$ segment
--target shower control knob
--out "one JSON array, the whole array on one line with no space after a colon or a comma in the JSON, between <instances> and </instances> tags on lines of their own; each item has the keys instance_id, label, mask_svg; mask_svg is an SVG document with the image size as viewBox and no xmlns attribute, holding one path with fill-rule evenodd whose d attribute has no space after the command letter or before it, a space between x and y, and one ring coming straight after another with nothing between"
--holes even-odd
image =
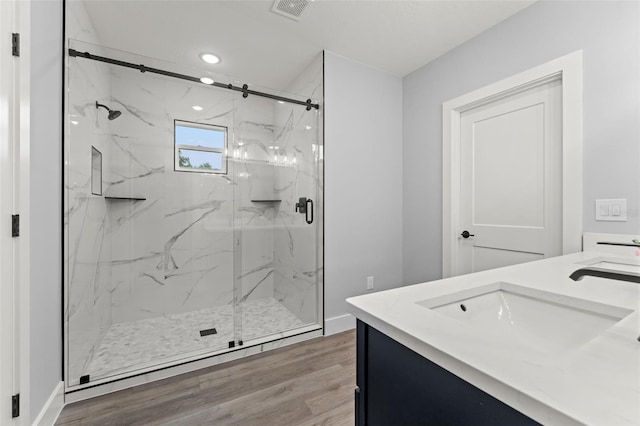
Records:
<instances>
[{"instance_id":1,"label":"shower control knob","mask_svg":"<svg viewBox=\"0 0 640 426\"><path fill-rule=\"evenodd\" d=\"M466 230L464 231L460 234L463 238L467 239L467 238L475 236L474 234L471 234Z\"/></svg>"}]
</instances>

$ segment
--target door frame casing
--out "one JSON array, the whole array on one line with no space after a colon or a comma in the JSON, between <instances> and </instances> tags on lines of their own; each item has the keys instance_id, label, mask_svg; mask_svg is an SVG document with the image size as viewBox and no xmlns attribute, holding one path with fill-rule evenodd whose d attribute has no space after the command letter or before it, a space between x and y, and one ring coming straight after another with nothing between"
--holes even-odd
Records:
<instances>
[{"instance_id":1,"label":"door frame casing","mask_svg":"<svg viewBox=\"0 0 640 426\"><path fill-rule=\"evenodd\" d=\"M582 205L583 191L582 187L583 93L583 60L582 49L468 93L443 103L443 193L442 248L443 252L442 269L443 279L457 274L456 260L459 254L457 241L460 225L460 119L463 112L545 83L559 77L562 82L562 253L567 254L580 251L583 219Z\"/></svg>"},{"instance_id":2,"label":"door frame casing","mask_svg":"<svg viewBox=\"0 0 640 426\"><path fill-rule=\"evenodd\" d=\"M0 61L0 170L1 179L0 194L0 250L2 254L0 298L0 425L31 425L30 412L30 233L29 227L30 169L30 24L31 1L5 0L0 2L0 17L3 36L0 42L2 57ZM10 33L19 33L19 56L12 56ZM11 418L11 395L19 394L19 417ZM19 214L19 237L12 237L10 216L14 214Z\"/></svg>"}]
</instances>

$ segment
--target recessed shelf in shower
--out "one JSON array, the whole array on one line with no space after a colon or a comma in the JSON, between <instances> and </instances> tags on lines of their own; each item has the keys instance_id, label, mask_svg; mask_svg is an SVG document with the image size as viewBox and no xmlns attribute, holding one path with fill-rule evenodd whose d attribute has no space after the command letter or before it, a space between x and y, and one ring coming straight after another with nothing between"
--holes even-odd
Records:
<instances>
[{"instance_id":1,"label":"recessed shelf in shower","mask_svg":"<svg viewBox=\"0 0 640 426\"><path fill-rule=\"evenodd\" d=\"M108 196L103 197L107 200L118 201L145 201L146 199L147 198L137 197L120 197Z\"/></svg>"}]
</instances>

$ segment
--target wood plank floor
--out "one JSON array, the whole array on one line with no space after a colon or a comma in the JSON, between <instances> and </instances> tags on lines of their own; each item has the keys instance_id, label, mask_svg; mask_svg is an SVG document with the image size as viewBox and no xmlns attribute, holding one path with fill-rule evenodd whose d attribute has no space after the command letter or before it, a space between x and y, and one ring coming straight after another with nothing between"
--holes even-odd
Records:
<instances>
[{"instance_id":1,"label":"wood plank floor","mask_svg":"<svg viewBox=\"0 0 640 426\"><path fill-rule=\"evenodd\" d=\"M63 410L56 424L60 426L98 425L285 425L354 425L355 352L355 330L327 337L322 337L220 365L68 405Z\"/></svg>"}]
</instances>

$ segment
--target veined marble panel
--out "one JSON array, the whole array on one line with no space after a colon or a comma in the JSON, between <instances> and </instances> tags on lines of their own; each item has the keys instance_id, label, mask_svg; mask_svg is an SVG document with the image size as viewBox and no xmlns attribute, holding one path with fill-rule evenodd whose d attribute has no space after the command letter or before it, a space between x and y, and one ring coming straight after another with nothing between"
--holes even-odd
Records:
<instances>
[{"instance_id":1,"label":"veined marble panel","mask_svg":"<svg viewBox=\"0 0 640 426\"><path fill-rule=\"evenodd\" d=\"M69 350L64 352L69 376L83 374L107 329L111 324L110 269L104 266L111 253L110 240L104 236L108 220L106 207L102 198L91 193L91 146L95 147L103 154L103 162L108 161L108 142L109 122L105 114L96 110L95 101L105 101L111 91L107 65L79 61L75 58L69 58L68 76L69 88L67 100L68 109L65 124L66 139L64 143L65 157L64 237L66 248L64 256L65 286L65 309L67 342ZM82 4L75 7L67 15L67 34L73 36L83 34L88 38L94 33ZM89 40L97 44L97 37ZM106 186L104 174L102 186ZM84 141L80 146L76 141Z\"/></svg>"},{"instance_id":2,"label":"veined marble panel","mask_svg":"<svg viewBox=\"0 0 640 426\"><path fill-rule=\"evenodd\" d=\"M289 105L281 105L276 111L276 121L278 130L277 145L286 153L292 152L296 161L286 161L277 170L275 191L283 202L275 221L274 242L274 261L275 269L274 296L306 323L315 323L321 319L320 302L321 288L323 284L322 234L323 226L323 186L322 179L323 149L321 104L321 111L309 111ZM299 76L289 87L290 92L313 99L321 99L323 81L322 76L322 55L319 55ZM305 222L305 216L295 212L295 204L300 196L310 198L314 201L314 222L310 225Z\"/></svg>"},{"instance_id":3,"label":"veined marble panel","mask_svg":"<svg viewBox=\"0 0 640 426\"><path fill-rule=\"evenodd\" d=\"M113 145L121 159L114 167L119 173L122 183L112 189L116 195L129 194L148 198L140 206L141 214L126 210L112 215L113 238L121 244L114 252L114 324L163 315L177 314L230 303L233 297L233 235L234 193L233 163L228 168L231 173L223 175L174 171L174 119L233 127L234 94L159 77L143 75L126 69L113 71L113 100L124 109L119 132L115 135L122 143ZM193 111L192 105L202 105L203 111Z\"/></svg>"}]
</instances>

